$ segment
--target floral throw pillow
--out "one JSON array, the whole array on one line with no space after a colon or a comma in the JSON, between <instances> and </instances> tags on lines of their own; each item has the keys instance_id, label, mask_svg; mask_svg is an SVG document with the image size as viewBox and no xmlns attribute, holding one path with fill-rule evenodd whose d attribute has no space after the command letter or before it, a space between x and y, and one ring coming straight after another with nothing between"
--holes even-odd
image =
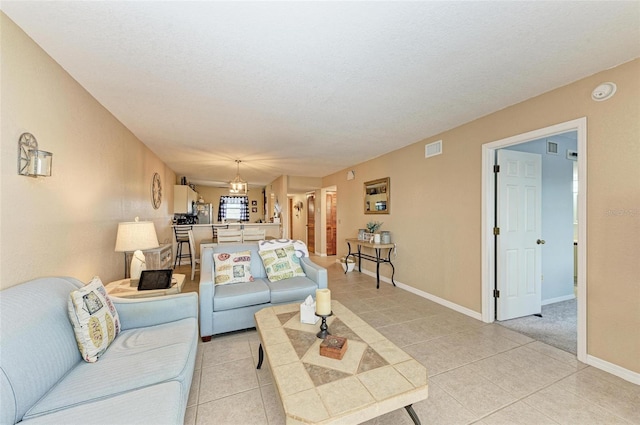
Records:
<instances>
[{"instance_id":1,"label":"floral throw pillow","mask_svg":"<svg viewBox=\"0 0 640 425\"><path fill-rule=\"evenodd\" d=\"M278 281L298 276L306 276L300 264L300 260L296 255L294 245L292 244L270 250L264 250L258 251L261 257L268 277L271 282Z\"/></svg>"},{"instance_id":2,"label":"floral throw pillow","mask_svg":"<svg viewBox=\"0 0 640 425\"><path fill-rule=\"evenodd\" d=\"M90 282L80 289L71 292L68 302L68 315L74 328L74 332L80 353L86 362L96 362L101 355L105 352L110 344L120 332L121 328L119 316L100 279L97 275Z\"/></svg>"},{"instance_id":3,"label":"floral throw pillow","mask_svg":"<svg viewBox=\"0 0 640 425\"><path fill-rule=\"evenodd\" d=\"M214 253L213 256L215 267L215 275L214 279L215 284L225 284L247 282L255 281L250 270L251 256L251 252L250 250L233 253Z\"/></svg>"}]
</instances>

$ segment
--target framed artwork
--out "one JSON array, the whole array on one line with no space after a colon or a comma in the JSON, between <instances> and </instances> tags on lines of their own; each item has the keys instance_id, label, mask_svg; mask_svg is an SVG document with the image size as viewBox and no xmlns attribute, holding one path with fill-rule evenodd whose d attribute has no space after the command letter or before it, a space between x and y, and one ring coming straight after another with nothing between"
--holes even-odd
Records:
<instances>
[{"instance_id":1,"label":"framed artwork","mask_svg":"<svg viewBox=\"0 0 640 425\"><path fill-rule=\"evenodd\" d=\"M390 210L390 178L388 177L366 182L364 184L364 214L389 214Z\"/></svg>"},{"instance_id":2,"label":"framed artwork","mask_svg":"<svg viewBox=\"0 0 640 425\"><path fill-rule=\"evenodd\" d=\"M253 213L257 213L257 207L252 207L251 212Z\"/></svg>"},{"instance_id":3,"label":"framed artwork","mask_svg":"<svg viewBox=\"0 0 640 425\"><path fill-rule=\"evenodd\" d=\"M257 200L252 200L251 203L252 206L257 206ZM258 210L254 211L252 212L258 212L256 211Z\"/></svg>"}]
</instances>

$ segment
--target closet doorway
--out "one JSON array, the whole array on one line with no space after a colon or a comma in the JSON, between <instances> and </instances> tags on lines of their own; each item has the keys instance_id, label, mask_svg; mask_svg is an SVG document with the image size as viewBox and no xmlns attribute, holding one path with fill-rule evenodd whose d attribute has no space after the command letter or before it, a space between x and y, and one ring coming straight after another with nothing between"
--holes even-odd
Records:
<instances>
[{"instance_id":1,"label":"closet doorway","mask_svg":"<svg viewBox=\"0 0 640 425\"><path fill-rule=\"evenodd\" d=\"M587 134L586 118L581 118L482 145L482 297L482 318L485 323L494 323L496 307L494 293L496 278L496 238L494 234L496 201L494 171L494 165L497 150L531 141L574 131L577 133L577 150L580 154L577 159L578 177L577 194L577 262L577 357L579 361L586 363L587 359L587 306L586 302L587 240L586 236L587 228L586 206ZM566 151L561 154L566 155Z\"/></svg>"}]
</instances>

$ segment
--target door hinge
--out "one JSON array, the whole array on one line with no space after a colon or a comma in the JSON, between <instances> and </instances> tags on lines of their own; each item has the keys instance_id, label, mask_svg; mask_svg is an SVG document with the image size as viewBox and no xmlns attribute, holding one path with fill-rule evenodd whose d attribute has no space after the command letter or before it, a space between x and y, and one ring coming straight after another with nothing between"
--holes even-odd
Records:
<instances>
[{"instance_id":1,"label":"door hinge","mask_svg":"<svg viewBox=\"0 0 640 425\"><path fill-rule=\"evenodd\" d=\"M495 173L499 173L500 171L500 165L494 165L493 168L493 172Z\"/></svg>"},{"instance_id":2,"label":"door hinge","mask_svg":"<svg viewBox=\"0 0 640 425\"><path fill-rule=\"evenodd\" d=\"M500 291L496 289L494 289L493 293L493 297L495 298L499 298L500 296Z\"/></svg>"},{"instance_id":3,"label":"door hinge","mask_svg":"<svg viewBox=\"0 0 640 425\"><path fill-rule=\"evenodd\" d=\"M500 235L500 228L498 227L494 227L493 230L493 234L496 236Z\"/></svg>"}]
</instances>

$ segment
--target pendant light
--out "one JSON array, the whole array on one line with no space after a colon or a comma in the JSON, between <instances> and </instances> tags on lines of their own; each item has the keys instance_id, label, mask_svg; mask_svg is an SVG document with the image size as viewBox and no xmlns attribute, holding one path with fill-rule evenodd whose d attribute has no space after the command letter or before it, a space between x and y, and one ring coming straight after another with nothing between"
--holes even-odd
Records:
<instances>
[{"instance_id":1,"label":"pendant light","mask_svg":"<svg viewBox=\"0 0 640 425\"><path fill-rule=\"evenodd\" d=\"M231 181L230 186L230 193L236 195L247 195L248 190L248 186L247 182L242 179L239 173L239 167L241 160L235 160L237 167L237 174L233 181Z\"/></svg>"}]
</instances>

